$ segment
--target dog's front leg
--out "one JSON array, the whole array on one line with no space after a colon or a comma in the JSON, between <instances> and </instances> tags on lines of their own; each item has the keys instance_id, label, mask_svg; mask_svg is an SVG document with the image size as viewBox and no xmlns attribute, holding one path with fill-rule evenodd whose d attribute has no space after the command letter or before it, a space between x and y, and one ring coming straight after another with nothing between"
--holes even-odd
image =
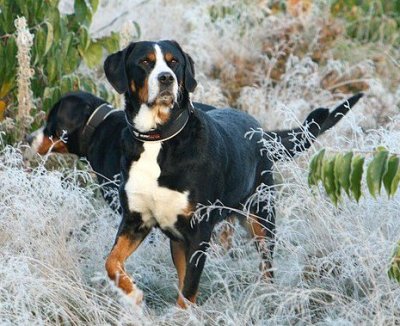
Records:
<instances>
[{"instance_id":1,"label":"dog's front leg","mask_svg":"<svg viewBox=\"0 0 400 326\"><path fill-rule=\"evenodd\" d=\"M210 240L212 231L211 226L197 230L195 234L186 240L185 243L179 243L181 253L185 252L186 266L184 272L178 270L178 266L175 262L178 272L178 276L180 283L180 293L176 304L182 308L186 308L187 306L185 299L193 303L195 303L197 295L200 278L206 261L206 252L209 247ZM183 250L183 246L185 246ZM174 259L176 259L176 255Z\"/></svg>"},{"instance_id":2,"label":"dog's front leg","mask_svg":"<svg viewBox=\"0 0 400 326\"><path fill-rule=\"evenodd\" d=\"M143 300L143 293L136 286L125 270L124 264L127 258L134 252L149 233L150 229L143 225L141 217L139 213L134 213L132 214L124 214L123 218L120 225L114 245L107 259L105 264L108 275L115 283L118 287L124 291L128 296L132 297L135 303L138 304Z\"/></svg>"}]
</instances>

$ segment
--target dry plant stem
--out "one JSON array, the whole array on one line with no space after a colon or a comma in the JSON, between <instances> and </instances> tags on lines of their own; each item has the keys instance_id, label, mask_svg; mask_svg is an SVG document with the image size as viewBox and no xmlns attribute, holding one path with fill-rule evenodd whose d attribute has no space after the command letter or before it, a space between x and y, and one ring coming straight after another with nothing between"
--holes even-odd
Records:
<instances>
[{"instance_id":1,"label":"dry plant stem","mask_svg":"<svg viewBox=\"0 0 400 326\"><path fill-rule=\"evenodd\" d=\"M33 103L31 87L31 79L33 76L34 72L30 65L30 53L34 36L29 31L25 17L19 17L15 20L15 24L17 31L17 36L16 41L18 50L17 54L18 64L17 74L18 94L18 110L17 119L20 125L20 138L28 127L31 121L30 113L33 106Z\"/></svg>"}]
</instances>

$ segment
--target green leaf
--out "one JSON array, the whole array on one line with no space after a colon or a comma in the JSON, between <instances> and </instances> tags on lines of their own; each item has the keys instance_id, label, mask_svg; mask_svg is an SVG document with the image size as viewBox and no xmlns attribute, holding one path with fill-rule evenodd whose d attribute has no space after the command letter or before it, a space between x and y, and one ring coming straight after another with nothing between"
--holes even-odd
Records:
<instances>
[{"instance_id":1,"label":"green leaf","mask_svg":"<svg viewBox=\"0 0 400 326\"><path fill-rule=\"evenodd\" d=\"M90 79L91 78L85 77L80 80L81 86L82 89L88 92L93 93L97 93L97 87L95 83Z\"/></svg>"},{"instance_id":2,"label":"green leaf","mask_svg":"<svg viewBox=\"0 0 400 326\"><path fill-rule=\"evenodd\" d=\"M308 182L310 186L315 185L317 185L319 180L321 180L321 167L325 152L325 149L321 149L320 151L315 154L311 160L309 169L310 169L308 177Z\"/></svg>"},{"instance_id":3,"label":"green leaf","mask_svg":"<svg viewBox=\"0 0 400 326\"><path fill-rule=\"evenodd\" d=\"M86 64L89 68L93 68L98 65L101 61L102 57L103 54L101 45L97 43L91 43L87 50L83 53L83 59Z\"/></svg>"},{"instance_id":4,"label":"green leaf","mask_svg":"<svg viewBox=\"0 0 400 326\"><path fill-rule=\"evenodd\" d=\"M392 182L391 185L391 195L394 196L397 191L399 185L400 179L400 169L399 169L394 177Z\"/></svg>"},{"instance_id":5,"label":"green leaf","mask_svg":"<svg viewBox=\"0 0 400 326\"><path fill-rule=\"evenodd\" d=\"M99 0L89 0L90 6L91 6L92 14L94 14L97 10L99 4Z\"/></svg>"},{"instance_id":6,"label":"green leaf","mask_svg":"<svg viewBox=\"0 0 400 326\"><path fill-rule=\"evenodd\" d=\"M45 73L47 76L49 86L50 85L54 84L54 83L56 80L58 75L57 72L57 61L50 58L46 61Z\"/></svg>"},{"instance_id":7,"label":"green leaf","mask_svg":"<svg viewBox=\"0 0 400 326\"><path fill-rule=\"evenodd\" d=\"M79 34L80 48L81 48L83 52L87 50L91 42L90 36L89 35L89 31L87 27L83 25L81 25L79 30Z\"/></svg>"},{"instance_id":8,"label":"green leaf","mask_svg":"<svg viewBox=\"0 0 400 326\"><path fill-rule=\"evenodd\" d=\"M349 152L344 155L345 156L341 155L337 160L335 166L335 174L341 187L342 187L348 196L351 197L350 186L351 164L353 156L353 152Z\"/></svg>"},{"instance_id":9,"label":"green leaf","mask_svg":"<svg viewBox=\"0 0 400 326\"><path fill-rule=\"evenodd\" d=\"M46 38L46 34L43 28L39 28L36 33L34 38L33 57L33 65L35 66L42 60L44 55Z\"/></svg>"},{"instance_id":10,"label":"green leaf","mask_svg":"<svg viewBox=\"0 0 400 326\"><path fill-rule=\"evenodd\" d=\"M47 112L58 100L61 96L61 91L59 87L46 87L43 94L43 110Z\"/></svg>"},{"instance_id":11,"label":"green leaf","mask_svg":"<svg viewBox=\"0 0 400 326\"><path fill-rule=\"evenodd\" d=\"M338 201L337 194L335 184L334 169L336 157L334 155L333 157L327 160L323 161L322 168L322 178L323 184L327 193L331 199L334 203L336 206Z\"/></svg>"},{"instance_id":12,"label":"green leaf","mask_svg":"<svg viewBox=\"0 0 400 326\"><path fill-rule=\"evenodd\" d=\"M389 270L388 271L389 278L390 278L400 283L400 240L397 244L396 249L395 249L393 254L392 257Z\"/></svg>"},{"instance_id":13,"label":"green leaf","mask_svg":"<svg viewBox=\"0 0 400 326\"><path fill-rule=\"evenodd\" d=\"M75 91L79 89L79 78L75 75L66 75L68 76L63 76L61 80L61 93L64 94L68 92Z\"/></svg>"},{"instance_id":14,"label":"green leaf","mask_svg":"<svg viewBox=\"0 0 400 326\"><path fill-rule=\"evenodd\" d=\"M47 29L47 33L46 38L45 47L43 55L46 55L50 49L53 44L54 38L53 27L51 23L47 22L45 22Z\"/></svg>"},{"instance_id":15,"label":"green leaf","mask_svg":"<svg viewBox=\"0 0 400 326\"><path fill-rule=\"evenodd\" d=\"M91 22L92 18L92 11L90 7L89 8L85 0L75 0L74 3L74 9L75 15L74 17L78 23L82 25L89 26Z\"/></svg>"},{"instance_id":16,"label":"green leaf","mask_svg":"<svg viewBox=\"0 0 400 326\"><path fill-rule=\"evenodd\" d=\"M351 164L350 184L350 188L354 197L358 203L361 196L361 180L363 172L363 167L365 158L360 155L357 155L353 157Z\"/></svg>"},{"instance_id":17,"label":"green leaf","mask_svg":"<svg viewBox=\"0 0 400 326\"><path fill-rule=\"evenodd\" d=\"M376 193L380 194L383 177L387 170L388 166L388 158L389 152L384 148L378 148L375 154L373 160L369 164L367 170L367 183L369 191L374 198L376 198Z\"/></svg>"},{"instance_id":18,"label":"green leaf","mask_svg":"<svg viewBox=\"0 0 400 326\"><path fill-rule=\"evenodd\" d=\"M394 193L392 190L392 185L399 170L399 158L395 155L393 155L389 158L387 166L387 170L383 177L383 183L387 194L389 198L394 195L394 194L397 189L397 185L394 189Z\"/></svg>"},{"instance_id":19,"label":"green leaf","mask_svg":"<svg viewBox=\"0 0 400 326\"><path fill-rule=\"evenodd\" d=\"M17 49L16 42L13 36L4 41L0 40L1 49L0 54L0 69L1 73L0 78L0 98L5 96L16 87L16 82L15 84L16 77L17 57L16 59Z\"/></svg>"},{"instance_id":20,"label":"green leaf","mask_svg":"<svg viewBox=\"0 0 400 326\"><path fill-rule=\"evenodd\" d=\"M115 52L119 50L119 40L120 42L119 34L112 32L111 35L103 37L97 40L96 42L100 44L110 53Z\"/></svg>"},{"instance_id":21,"label":"green leaf","mask_svg":"<svg viewBox=\"0 0 400 326\"><path fill-rule=\"evenodd\" d=\"M340 176L341 162L343 159L343 155L341 154L337 154L335 158L334 167L334 179L336 196L338 199L339 201L341 198L341 186L339 176Z\"/></svg>"}]
</instances>

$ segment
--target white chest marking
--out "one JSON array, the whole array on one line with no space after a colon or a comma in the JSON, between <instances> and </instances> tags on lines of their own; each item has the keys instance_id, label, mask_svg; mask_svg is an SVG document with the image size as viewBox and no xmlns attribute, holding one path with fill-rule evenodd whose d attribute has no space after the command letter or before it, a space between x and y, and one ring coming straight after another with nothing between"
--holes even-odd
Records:
<instances>
[{"instance_id":1,"label":"white chest marking","mask_svg":"<svg viewBox=\"0 0 400 326\"><path fill-rule=\"evenodd\" d=\"M135 116L133 120L133 124L137 130L141 131L142 132L146 132L156 128L158 123L162 122L157 118L156 111L149 108L146 104L142 104L137 115Z\"/></svg>"},{"instance_id":2,"label":"white chest marking","mask_svg":"<svg viewBox=\"0 0 400 326\"><path fill-rule=\"evenodd\" d=\"M125 188L128 200L128 205L131 212L136 212L141 213L143 222L148 228L158 223L160 227L164 229L169 228L174 228L174 225L177 220L177 216L186 212L189 206L188 196L190 191L181 192L175 191L164 187L160 187L157 180L160 175L161 171L157 161L157 157L161 149L162 144L158 142L156 143L144 143L144 149L138 161L133 162L130 168L129 175Z\"/></svg>"}]
</instances>

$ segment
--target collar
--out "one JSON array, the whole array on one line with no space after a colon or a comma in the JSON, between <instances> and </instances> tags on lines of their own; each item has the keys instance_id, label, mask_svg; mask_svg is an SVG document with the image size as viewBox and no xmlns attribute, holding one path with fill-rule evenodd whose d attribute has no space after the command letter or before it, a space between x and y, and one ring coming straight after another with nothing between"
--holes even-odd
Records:
<instances>
[{"instance_id":1,"label":"collar","mask_svg":"<svg viewBox=\"0 0 400 326\"><path fill-rule=\"evenodd\" d=\"M81 137L80 151L82 155L87 155L88 147L89 147L89 143L96 129L112 112L116 111L111 105L107 103L103 103L95 109L89 118L84 127L82 132Z\"/></svg>"},{"instance_id":2,"label":"collar","mask_svg":"<svg viewBox=\"0 0 400 326\"><path fill-rule=\"evenodd\" d=\"M128 127L133 137L137 140L143 142L159 142L168 140L174 137L181 132L188 122L190 116L193 112L194 108L191 102L189 108L185 110L174 120L164 125L160 128L154 129L148 132L141 132L136 129L127 119L126 115L125 115L128 125Z\"/></svg>"}]
</instances>

